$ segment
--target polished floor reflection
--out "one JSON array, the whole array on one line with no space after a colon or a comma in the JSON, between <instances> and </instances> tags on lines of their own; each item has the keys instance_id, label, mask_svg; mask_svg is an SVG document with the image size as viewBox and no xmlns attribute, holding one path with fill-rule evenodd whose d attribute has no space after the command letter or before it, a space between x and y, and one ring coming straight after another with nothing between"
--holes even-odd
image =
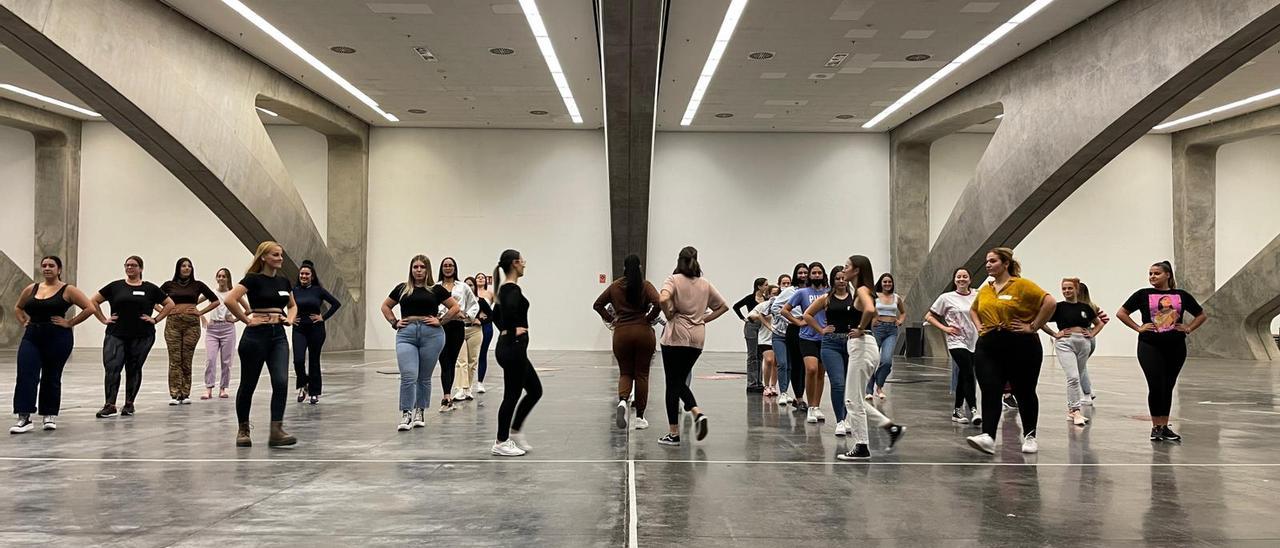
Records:
<instances>
[{"instance_id":1,"label":"polished floor reflection","mask_svg":"<svg viewBox=\"0 0 1280 548\"><path fill-rule=\"evenodd\" d=\"M650 430L625 432L613 427L615 369L607 352L535 352L546 395L525 428L535 451L520 460L489 456L501 392L501 369L493 369L487 394L449 414L429 413L427 428L397 433L397 377L393 354L383 351L328 353L325 362L325 395L319 405L289 403L285 425L301 442L291 449L266 448L268 389L255 402L254 448L236 449L233 400L196 401L190 406L168 407L164 352L159 347L148 362L136 417L94 419L102 394L100 353L77 349L67 370L59 430L8 436L0 446L1 496L9 506L0 516L0 546L428 545L551 546L767 546L835 542L883 545L1032 545L1273 546L1280 542L1280 519L1273 502L1280 480L1279 368L1260 363L1191 361L1175 399L1174 426L1186 439L1181 445L1149 442L1145 420L1145 385L1133 359L1096 358L1090 368L1099 398L1088 427L1072 427L1066 419L1062 373L1047 359L1041 379L1040 454L1020 454L1015 413L1007 413L995 457L977 453L962 440L977 429L949 421L948 372L944 361L914 360L897 363L883 408L910 429L892 453L879 433L873 434L871 463L842 463L833 458L846 444L834 435L834 418L818 425L741 388L741 354L705 354L695 371L694 390L712 422L709 439L673 448L655 443L663 431L661 364L655 364ZM0 351L0 398L11 401L14 354Z\"/></svg>"}]
</instances>

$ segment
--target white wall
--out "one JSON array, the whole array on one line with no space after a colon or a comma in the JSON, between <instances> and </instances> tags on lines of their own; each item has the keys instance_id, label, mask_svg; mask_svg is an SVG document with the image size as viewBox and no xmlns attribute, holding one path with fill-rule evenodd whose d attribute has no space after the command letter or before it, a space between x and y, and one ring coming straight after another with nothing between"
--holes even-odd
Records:
<instances>
[{"instance_id":1,"label":"white wall","mask_svg":"<svg viewBox=\"0 0 1280 548\"><path fill-rule=\"evenodd\" d=\"M888 135L881 134L696 133L657 133L651 187L647 277L657 285L673 270L678 251L687 244L696 247L706 276L731 303L750 292L753 279L762 276L774 280L798 262L820 261L829 269L853 254L867 255L879 273L888 269ZM732 312L708 327L706 350L745 350L741 323ZM776 221L779 213L787 215L791 222Z\"/></svg>"},{"instance_id":2,"label":"white wall","mask_svg":"<svg viewBox=\"0 0 1280 548\"><path fill-rule=\"evenodd\" d=\"M453 256L465 276L493 270L503 249L519 249L529 263L522 289L530 301L531 347L558 349L609 349L609 334L590 307L603 287L597 277L610 272L609 200L603 131L574 131L423 129L375 129L371 132L368 265L368 324L366 338L367 348L394 348L394 333L380 318L381 299L398 283L406 279L409 259L420 252L433 259L433 273L444 257Z\"/></svg>"},{"instance_id":3,"label":"white wall","mask_svg":"<svg viewBox=\"0 0 1280 548\"><path fill-rule=\"evenodd\" d=\"M1014 251L1024 266L1024 275L1060 298L1059 284L1062 277L1078 277L1089 285L1094 301L1109 313L1113 313L1133 291L1146 286L1146 272L1150 264L1173 256L1171 190L1172 180L1169 136L1145 136L1130 147L1083 185L1035 228ZM950 198L952 208L958 196L954 185L967 185L990 135L958 134L940 140L933 146L931 160L947 168L934 171L930 189ZM1136 345L1136 335L1117 321L1113 321L1098 339L1097 354L1105 356L1132 356ZM930 224L944 223L951 210L931 207Z\"/></svg>"},{"instance_id":4,"label":"white wall","mask_svg":"<svg viewBox=\"0 0 1280 548\"><path fill-rule=\"evenodd\" d=\"M304 126L274 125L266 125L267 132L276 148L322 239L327 240L327 142L325 136Z\"/></svg>"},{"instance_id":5,"label":"white wall","mask_svg":"<svg viewBox=\"0 0 1280 548\"><path fill-rule=\"evenodd\" d=\"M33 135L26 131L0 126L0 194L3 198L0 202L0 217L3 221L3 228L0 232L0 250L29 274L34 274L34 205L35 161ZM6 308L13 303L5 303Z\"/></svg>"},{"instance_id":6,"label":"white wall","mask_svg":"<svg viewBox=\"0 0 1280 548\"><path fill-rule=\"evenodd\" d=\"M1217 160L1216 216L1216 261L1215 282L1219 286L1228 280L1280 233L1280 215L1276 215L1276 207L1280 202L1280 136L1272 135L1225 145L1219 149ZM1271 322L1272 334L1280 330L1280 316Z\"/></svg>"}]
</instances>

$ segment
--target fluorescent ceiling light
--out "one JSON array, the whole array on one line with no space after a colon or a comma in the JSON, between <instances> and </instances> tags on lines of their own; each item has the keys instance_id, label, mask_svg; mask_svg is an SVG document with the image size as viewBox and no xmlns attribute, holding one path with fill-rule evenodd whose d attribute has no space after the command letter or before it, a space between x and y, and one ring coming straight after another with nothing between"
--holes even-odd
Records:
<instances>
[{"instance_id":1,"label":"fluorescent ceiling light","mask_svg":"<svg viewBox=\"0 0 1280 548\"><path fill-rule=\"evenodd\" d=\"M1163 123L1154 127L1155 130L1161 130L1180 125L1192 121L1207 117L1253 103L1275 97L1280 96L1280 89L1276 89L1247 98L1175 120Z\"/></svg>"},{"instance_id":2,"label":"fluorescent ceiling light","mask_svg":"<svg viewBox=\"0 0 1280 548\"><path fill-rule=\"evenodd\" d=\"M718 65L725 51L748 0L732 0L723 20L718 33L701 72L681 121L682 126L690 125L707 90Z\"/></svg>"},{"instance_id":3,"label":"fluorescent ceiling light","mask_svg":"<svg viewBox=\"0 0 1280 548\"><path fill-rule=\"evenodd\" d=\"M50 97L6 83L0 85L0 89L4 89L9 91L70 110L93 117L101 117L99 113Z\"/></svg>"},{"instance_id":4,"label":"fluorescent ceiling light","mask_svg":"<svg viewBox=\"0 0 1280 548\"><path fill-rule=\"evenodd\" d=\"M974 58L983 51L1006 35L1020 24L1026 21L1049 5L1055 0L1036 0L958 56L931 76L916 86L862 126L866 130L874 127L965 63Z\"/></svg>"},{"instance_id":5,"label":"fluorescent ceiling light","mask_svg":"<svg viewBox=\"0 0 1280 548\"><path fill-rule=\"evenodd\" d=\"M573 123L582 124L583 120L562 68L555 53L547 31L534 0L519 0L529 25L557 88Z\"/></svg>"},{"instance_id":6,"label":"fluorescent ceiling light","mask_svg":"<svg viewBox=\"0 0 1280 548\"><path fill-rule=\"evenodd\" d=\"M267 109L259 107L255 107L257 111L261 111L261 112L273 117L277 117L280 116L276 113Z\"/></svg>"},{"instance_id":7,"label":"fluorescent ceiling light","mask_svg":"<svg viewBox=\"0 0 1280 548\"><path fill-rule=\"evenodd\" d=\"M222 0L222 2L252 23L257 27L315 69L327 77L360 101L368 106L389 121L398 122L398 118L392 114L386 112L379 107L378 103L308 52L290 38L245 5L239 0Z\"/></svg>"}]
</instances>

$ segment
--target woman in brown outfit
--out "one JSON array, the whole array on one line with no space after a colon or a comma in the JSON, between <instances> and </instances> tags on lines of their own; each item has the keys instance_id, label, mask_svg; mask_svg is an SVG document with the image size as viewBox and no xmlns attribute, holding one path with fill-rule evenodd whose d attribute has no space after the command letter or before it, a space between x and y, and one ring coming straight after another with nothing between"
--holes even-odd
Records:
<instances>
[{"instance_id":1,"label":"woman in brown outfit","mask_svg":"<svg viewBox=\"0 0 1280 548\"><path fill-rule=\"evenodd\" d=\"M632 254L624 259L624 276L613 283L598 297L593 307L613 330L613 352L620 368L618 388L619 402L616 409L616 423L619 428L627 428L628 406L627 402L634 382L635 401L633 405L636 413L635 426L637 430L649 427L643 416L647 403L650 366L656 347L656 339L651 325L661 311L658 305L659 296L654 286L645 279L638 255Z\"/></svg>"}]
</instances>

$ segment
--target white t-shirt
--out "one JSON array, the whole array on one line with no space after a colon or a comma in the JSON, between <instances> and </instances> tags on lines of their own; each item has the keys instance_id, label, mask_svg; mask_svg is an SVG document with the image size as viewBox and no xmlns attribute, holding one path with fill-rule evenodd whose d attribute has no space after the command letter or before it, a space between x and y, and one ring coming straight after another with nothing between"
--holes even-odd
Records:
<instances>
[{"instance_id":1,"label":"white t-shirt","mask_svg":"<svg viewBox=\"0 0 1280 548\"><path fill-rule=\"evenodd\" d=\"M964 348L972 352L975 348L978 335L978 330L974 325L969 313L978 292L971 289L968 295L962 295L954 291L942 294L935 301L930 308L930 312L942 320L949 326L959 329L961 333L954 335L949 334L945 335L947 348L952 349Z\"/></svg>"},{"instance_id":2,"label":"white t-shirt","mask_svg":"<svg viewBox=\"0 0 1280 548\"><path fill-rule=\"evenodd\" d=\"M206 318L211 321L224 321L233 318L224 302L226 297L231 291L222 292L215 289L214 291L217 295L219 299L219 306L207 314Z\"/></svg>"},{"instance_id":3,"label":"white t-shirt","mask_svg":"<svg viewBox=\"0 0 1280 548\"><path fill-rule=\"evenodd\" d=\"M771 300L765 300L752 309L751 312L760 315L765 322L758 331L757 336L757 341L758 345L771 345L772 339L774 335L769 317L769 308L771 304Z\"/></svg>"}]
</instances>

